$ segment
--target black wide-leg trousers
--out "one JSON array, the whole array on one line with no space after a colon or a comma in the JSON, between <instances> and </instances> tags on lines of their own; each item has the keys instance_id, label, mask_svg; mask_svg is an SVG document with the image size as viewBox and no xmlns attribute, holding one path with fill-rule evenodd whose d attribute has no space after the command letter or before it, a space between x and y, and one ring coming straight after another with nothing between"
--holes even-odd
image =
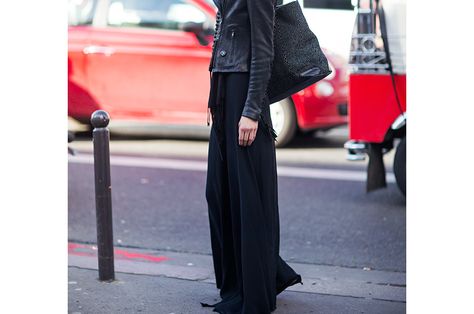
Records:
<instances>
[{"instance_id":1,"label":"black wide-leg trousers","mask_svg":"<svg viewBox=\"0 0 474 314\"><path fill-rule=\"evenodd\" d=\"M209 217L212 253L217 287L220 291L221 301L213 305L215 312L230 314L256 314L269 313L276 309L276 295L289 285L290 281L302 279L279 255L279 222L277 176L275 149L275 144L271 133L265 124L271 121L269 106L264 107L255 140L250 146L239 146L238 141L238 125L246 98L249 80L249 72L217 73L223 76L224 99L221 105L221 121L216 121L212 124L209 144L206 189ZM218 133L219 122L221 129Z\"/></svg>"}]
</instances>

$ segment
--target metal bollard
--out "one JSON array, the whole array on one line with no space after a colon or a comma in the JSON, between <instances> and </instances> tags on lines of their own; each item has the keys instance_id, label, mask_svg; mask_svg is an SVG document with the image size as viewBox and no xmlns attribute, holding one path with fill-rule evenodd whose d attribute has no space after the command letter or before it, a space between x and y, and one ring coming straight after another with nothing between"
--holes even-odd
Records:
<instances>
[{"instance_id":1,"label":"metal bollard","mask_svg":"<svg viewBox=\"0 0 474 314\"><path fill-rule=\"evenodd\" d=\"M107 112L102 110L97 110L91 116L91 123L94 128L93 133L94 162L95 182L96 213L97 231L98 262L99 270L99 280L104 281L111 281L115 280L114 267L113 229L112 222L111 178L110 173L109 131L107 127L109 123L109 116Z\"/></svg>"}]
</instances>

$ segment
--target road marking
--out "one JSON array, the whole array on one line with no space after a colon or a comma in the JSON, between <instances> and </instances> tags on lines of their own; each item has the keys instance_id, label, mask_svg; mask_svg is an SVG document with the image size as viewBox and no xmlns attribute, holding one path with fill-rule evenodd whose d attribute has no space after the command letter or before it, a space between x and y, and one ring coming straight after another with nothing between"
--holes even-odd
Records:
<instances>
[{"instance_id":1,"label":"road marking","mask_svg":"<svg viewBox=\"0 0 474 314\"><path fill-rule=\"evenodd\" d=\"M149 168L155 168L181 170L192 171L207 171L207 162L187 160L160 158L151 158L124 156L111 156L110 162L112 166L140 167ZM291 177L302 178L335 180L348 181L365 182L367 176L365 171L331 169L324 169L301 167L278 166L278 175L282 177ZM93 155L83 155L69 156L69 162L81 164L93 164ZM387 182L392 183L396 181L393 173L387 173Z\"/></svg>"}]
</instances>

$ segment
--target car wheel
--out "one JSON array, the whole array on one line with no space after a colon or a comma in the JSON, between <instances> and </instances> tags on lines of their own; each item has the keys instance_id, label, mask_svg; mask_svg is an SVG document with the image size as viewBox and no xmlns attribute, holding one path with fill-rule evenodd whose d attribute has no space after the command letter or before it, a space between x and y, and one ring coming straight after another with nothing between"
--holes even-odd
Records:
<instances>
[{"instance_id":1,"label":"car wheel","mask_svg":"<svg viewBox=\"0 0 474 314\"><path fill-rule=\"evenodd\" d=\"M406 137L404 137L397 146L397 150L394 159L393 167L396 180L398 186L403 195L406 195Z\"/></svg>"},{"instance_id":2,"label":"car wheel","mask_svg":"<svg viewBox=\"0 0 474 314\"><path fill-rule=\"evenodd\" d=\"M294 137L297 129L296 115L293 103L291 98L286 98L282 100L271 104L270 107L271 118L273 127L277 135L276 147L282 147L289 143Z\"/></svg>"}]
</instances>

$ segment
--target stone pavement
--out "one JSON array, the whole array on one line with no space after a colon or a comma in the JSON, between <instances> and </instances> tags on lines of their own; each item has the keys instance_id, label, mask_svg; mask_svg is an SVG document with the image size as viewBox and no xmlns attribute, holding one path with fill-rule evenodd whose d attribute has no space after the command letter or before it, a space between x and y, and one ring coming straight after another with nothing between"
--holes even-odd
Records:
<instances>
[{"instance_id":1,"label":"stone pavement","mask_svg":"<svg viewBox=\"0 0 474 314\"><path fill-rule=\"evenodd\" d=\"M114 252L116 280L110 283L98 281L97 258L97 248L92 244L69 242L69 291L69 313L156 313L161 314L212 313L212 308L202 308L199 302L213 303L220 300L215 284L211 256L204 254L116 247ZM288 288L277 297L277 310L273 313L380 313L406 313L406 273L323 265L288 263L303 277L303 285L299 284Z\"/></svg>"}]
</instances>

